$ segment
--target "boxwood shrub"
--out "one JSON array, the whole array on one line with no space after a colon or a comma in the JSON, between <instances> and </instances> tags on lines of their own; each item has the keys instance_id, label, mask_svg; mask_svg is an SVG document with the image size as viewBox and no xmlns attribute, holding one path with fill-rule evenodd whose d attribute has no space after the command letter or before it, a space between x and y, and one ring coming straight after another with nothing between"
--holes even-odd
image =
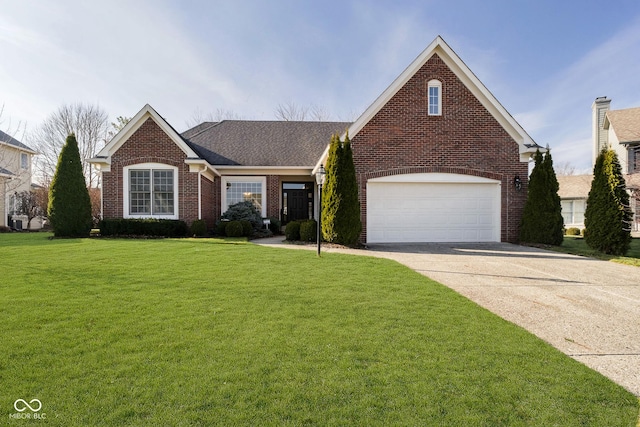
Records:
<instances>
[{"instance_id":1,"label":"boxwood shrub","mask_svg":"<svg viewBox=\"0 0 640 427\"><path fill-rule=\"evenodd\" d=\"M315 220L309 219L310 220L300 221L300 240L307 242L313 242L317 240L317 224Z\"/></svg>"},{"instance_id":2,"label":"boxwood shrub","mask_svg":"<svg viewBox=\"0 0 640 427\"><path fill-rule=\"evenodd\" d=\"M566 229L566 230L565 234L571 236L580 236L581 234L581 230L578 228L573 227Z\"/></svg>"},{"instance_id":3,"label":"boxwood shrub","mask_svg":"<svg viewBox=\"0 0 640 427\"><path fill-rule=\"evenodd\" d=\"M246 237L251 237L253 234L254 229L252 224L250 221L246 220L240 220L240 222L242 226L243 232L242 230L242 235Z\"/></svg>"},{"instance_id":4,"label":"boxwood shrub","mask_svg":"<svg viewBox=\"0 0 640 427\"><path fill-rule=\"evenodd\" d=\"M237 221L233 220L235 221L229 221L226 225L225 230L226 236L231 237L239 237L243 236L243 227L241 221Z\"/></svg>"},{"instance_id":5,"label":"boxwood shrub","mask_svg":"<svg viewBox=\"0 0 640 427\"><path fill-rule=\"evenodd\" d=\"M285 228L285 232L286 240L293 241L300 240L300 222L296 221L288 222Z\"/></svg>"},{"instance_id":6,"label":"boxwood shrub","mask_svg":"<svg viewBox=\"0 0 640 427\"><path fill-rule=\"evenodd\" d=\"M190 229L190 234L195 236L202 237L206 235L207 233L207 228L206 223L204 220L200 219L201 220L196 220L192 222Z\"/></svg>"}]
</instances>

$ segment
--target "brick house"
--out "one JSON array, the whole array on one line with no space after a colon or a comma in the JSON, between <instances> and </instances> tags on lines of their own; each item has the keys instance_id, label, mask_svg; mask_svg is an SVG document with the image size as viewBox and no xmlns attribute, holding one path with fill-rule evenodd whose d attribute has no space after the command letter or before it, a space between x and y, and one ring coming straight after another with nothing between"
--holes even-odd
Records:
<instances>
[{"instance_id":1,"label":"brick house","mask_svg":"<svg viewBox=\"0 0 640 427\"><path fill-rule=\"evenodd\" d=\"M211 225L234 202L251 199L266 217L275 217L284 221L317 216L315 173L326 160L331 134L350 132L360 194L363 229L362 240L366 242L515 241L525 200L529 158L538 146L446 43L438 36L354 123L226 121L202 124L180 134L147 104L91 161L102 173L103 218L150 217L182 219L188 223L203 218Z\"/></svg>"}]
</instances>

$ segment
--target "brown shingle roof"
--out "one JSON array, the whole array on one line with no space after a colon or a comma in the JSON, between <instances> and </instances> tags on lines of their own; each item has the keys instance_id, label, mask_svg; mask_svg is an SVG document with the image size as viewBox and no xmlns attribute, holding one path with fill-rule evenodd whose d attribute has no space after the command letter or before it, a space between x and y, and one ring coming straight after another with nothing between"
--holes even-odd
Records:
<instances>
[{"instance_id":1,"label":"brown shingle roof","mask_svg":"<svg viewBox=\"0 0 640 427\"><path fill-rule=\"evenodd\" d=\"M590 190L593 177L592 175L558 175L557 178L559 185L559 189L558 194L561 199L580 198L587 198Z\"/></svg>"},{"instance_id":2,"label":"brown shingle roof","mask_svg":"<svg viewBox=\"0 0 640 427\"><path fill-rule=\"evenodd\" d=\"M640 143L640 107L620 110L611 110L606 112L606 117L608 124L605 121L605 128L612 127L620 143L625 144L636 143Z\"/></svg>"},{"instance_id":3,"label":"brown shingle roof","mask_svg":"<svg viewBox=\"0 0 640 427\"><path fill-rule=\"evenodd\" d=\"M190 129L181 135L195 151L212 165L273 166L314 166L328 145L333 134L342 134L350 124L345 122L315 122L226 120L218 123L207 122Z\"/></svg>"}]
</instances>

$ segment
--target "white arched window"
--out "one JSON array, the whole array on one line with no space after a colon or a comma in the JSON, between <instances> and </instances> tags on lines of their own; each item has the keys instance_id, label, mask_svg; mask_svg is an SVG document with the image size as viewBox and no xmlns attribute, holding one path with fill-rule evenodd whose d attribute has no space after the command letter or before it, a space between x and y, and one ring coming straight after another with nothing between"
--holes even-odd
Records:
<instances>
[{"instance_id":1,"label":"white arched window","mask_svg":"<svg viewBox=\"0 0 640 427\"><path fill-rule=\"evenodd\" d=\"M433 116L440 116L442 113L442 84L439 80L433 79L428 82L428 115Z\"/></svg>"}]
</instances>

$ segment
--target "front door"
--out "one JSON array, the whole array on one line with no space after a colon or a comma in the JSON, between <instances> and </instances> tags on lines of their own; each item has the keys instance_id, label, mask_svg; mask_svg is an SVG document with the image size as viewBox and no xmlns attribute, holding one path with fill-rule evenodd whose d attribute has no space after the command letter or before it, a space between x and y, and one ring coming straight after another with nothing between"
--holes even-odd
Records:
<instances>
[{"instance_id":1,"label":"front door","mask_svg":"<svg viewBox=\"0 0 640 427\"><path fill-rule=\"evenodd\" d=\"M288 222L303 219L310 219L313 215L313 183L283 183L283 200L282 223L285 224Z\"/></svg>"}]
</instances>

